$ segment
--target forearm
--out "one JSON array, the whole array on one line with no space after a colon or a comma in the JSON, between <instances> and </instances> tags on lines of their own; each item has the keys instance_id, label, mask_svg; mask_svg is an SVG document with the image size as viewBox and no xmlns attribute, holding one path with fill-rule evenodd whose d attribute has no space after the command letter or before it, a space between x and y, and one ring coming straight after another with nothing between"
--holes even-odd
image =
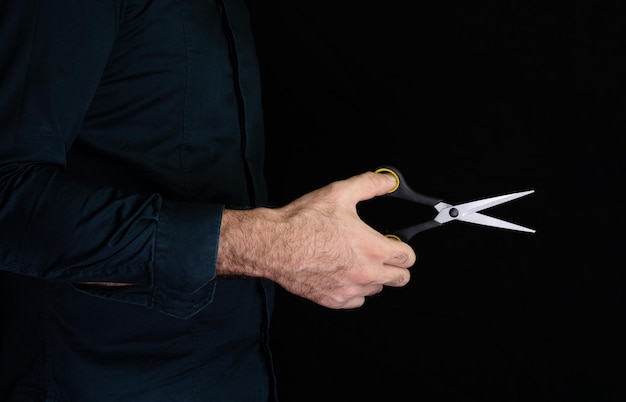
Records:
<instances>
[{"instance_id":1,"label":"forearm","mask_svg":"<svg viewBox=\"0 0 626 402\"><path fill-rule=\"evenodd\" d=\"M216 270L218 276L227 276L234 275L239 276L260 277L275 280L280 276L280 269L286 265L293 265L297 263L299 250L289 242L294 240L290 234L289 223L282 218L279 209L263 208L257 208L248 210L239 210L227 209L223 211Z\"/></svg>"}]
</instances>

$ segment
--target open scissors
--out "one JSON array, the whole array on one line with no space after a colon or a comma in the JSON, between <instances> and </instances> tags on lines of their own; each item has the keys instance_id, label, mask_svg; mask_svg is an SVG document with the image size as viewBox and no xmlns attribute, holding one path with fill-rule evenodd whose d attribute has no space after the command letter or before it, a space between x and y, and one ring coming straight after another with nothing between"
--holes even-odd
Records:
<instances>
[{"instance_id":1,"label":"open scissors","mask_svg":"<svg viewBox=\"0 0 626 402\"><path fill-rule=\"evenodd\" d=\"M384 166L377 169L376 173L392 174L396 180L396 186L386 195L434 207L438 212L434 219L395 231L387 236L406 242L418 233L454 221L460 221L523 232L535 233L535 230L479 213L481 211L527 195L533 193L535 190L522 191L478 200L455 205L448 204L439 199L423 195L416 192L407 185L403 176L397 169L389 166Z\"/></svg>"}]
</instances>

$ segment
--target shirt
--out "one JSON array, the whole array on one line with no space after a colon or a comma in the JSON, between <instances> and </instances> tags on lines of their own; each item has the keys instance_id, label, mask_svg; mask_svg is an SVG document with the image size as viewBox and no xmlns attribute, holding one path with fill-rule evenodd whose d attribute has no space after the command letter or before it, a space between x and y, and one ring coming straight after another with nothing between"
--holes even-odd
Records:
<instances>
[{"instance_id":1,"label":"shirt","mask_svg":"<svg viewBox=\"0 0 626 402\"><path fill-rule=\"evenodd\" d=\"M273 300L272 283L250 278L216 278L216 258L222 212L225 207L246 208L265 204L267 196L263 175L264 151L260 80L248 12L242 0L3 0L0 5L0 276L1 295L0 396L2 400L57 401L266 401L275 393L267 335ZM133 282L131 287L80 286L78 282Z\"/></svg>"}]
</instances>

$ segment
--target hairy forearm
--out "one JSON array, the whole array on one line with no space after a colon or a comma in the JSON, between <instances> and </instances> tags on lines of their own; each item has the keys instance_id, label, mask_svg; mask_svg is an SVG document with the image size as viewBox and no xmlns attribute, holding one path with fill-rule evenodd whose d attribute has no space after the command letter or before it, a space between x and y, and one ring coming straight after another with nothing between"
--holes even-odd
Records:
<instances>
[{"instance_id":1,"label":"hairy forearm","mask_svg":"<svg viewBox=\"0 0 626 402\"><path fill-rule=\"evenodd\" d=\"M257 208L252 210L225 210L223 215L217 262L217 274L225 276L235 275L266 278L276 280L279 275L279 265L294 264L296 260L295 247L289 242L290 238L288 226L278 210L267 208Z\"/></svg>"}]
</instances>

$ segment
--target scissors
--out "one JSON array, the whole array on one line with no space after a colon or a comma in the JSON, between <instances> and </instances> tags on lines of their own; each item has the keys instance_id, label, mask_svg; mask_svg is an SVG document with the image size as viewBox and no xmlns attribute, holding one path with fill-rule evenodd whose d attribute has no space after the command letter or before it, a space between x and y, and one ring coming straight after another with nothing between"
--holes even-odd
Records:
<instances>
[{"instance_id":1,"label":"scissors","mask_svg":"<svg viewBox=\"0 0 626 402\"><path fill-rule=\"evenodd\" d=\"M384 166L379 168L374 172L394 175L396 182L396 186L386 194L390 196L434 207L438 212L434 219L395 231L385 236L406 242L419 233L453 221L459 221L529 233L535 233L535 230L479 213L481 211L513 200L531 194L534 190L524 191L496 196L460 204L454 205L446 203L439 199L417 193L407 185L403 176L397 169L389 166Z\"/></svg>"}]
</instances>

